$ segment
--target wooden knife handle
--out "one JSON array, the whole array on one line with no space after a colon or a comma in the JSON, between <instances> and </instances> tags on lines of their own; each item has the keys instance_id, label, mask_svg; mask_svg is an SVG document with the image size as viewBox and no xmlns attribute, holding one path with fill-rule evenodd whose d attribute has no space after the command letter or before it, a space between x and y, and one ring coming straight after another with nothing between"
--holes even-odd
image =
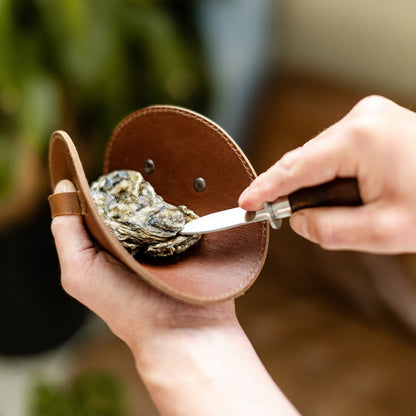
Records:
<instances>
[{"instance_id":1,"label":"wooden knife handle","mask_svg":"<svg viewBox=\"0 0 416 416\"><path fill-rule=\"evenodd\" d=\"M330 182L317 186L301 189L289 195L288 197L292 212L307 208L326 206L353 206L362 205L362 202L356 178L338 178Z\"/></svg>"}]
</instances>

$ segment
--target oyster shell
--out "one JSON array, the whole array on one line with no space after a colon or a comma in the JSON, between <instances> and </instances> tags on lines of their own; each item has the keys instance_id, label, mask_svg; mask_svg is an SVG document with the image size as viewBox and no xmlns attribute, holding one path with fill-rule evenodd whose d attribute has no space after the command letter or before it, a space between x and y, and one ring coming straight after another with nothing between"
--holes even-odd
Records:
<instances>
[{"instance_id":1,"label":"oyster shell","mask_svg":"<svg viewBox=\"0 0 416 416\"><path fill-rule=\"evenodd\" d=\"M154 256L167 256L183 252L200 240L201 235L185 236L179 234L186 222L199 217L185 206L174 206L164 201L162 197L157 194L151 184L143 179L141 173L131 170L117 170L101 176L91 184L91 194L99 212L107 225L126 248L134 255L140 252Z\"/></svg>"}]
</instances>

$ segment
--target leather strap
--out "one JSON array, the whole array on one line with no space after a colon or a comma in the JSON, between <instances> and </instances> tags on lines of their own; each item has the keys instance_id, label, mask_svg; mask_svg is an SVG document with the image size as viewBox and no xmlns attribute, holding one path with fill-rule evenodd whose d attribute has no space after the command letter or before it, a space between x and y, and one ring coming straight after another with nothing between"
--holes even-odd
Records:
<instances>
[{"instance_id":1,"label":"leather strap","mask_svg":"<svg viewBox=\"0 0 416 416\"><path fill-rule=\"evenodd\" d=\"M83 201L81 196L79 192L64 192L62 193L57 193L49 196L48 201L50 206L52 218L62 215L85 215L85 206L82 201Z\"/></svg>"}]
</instances>

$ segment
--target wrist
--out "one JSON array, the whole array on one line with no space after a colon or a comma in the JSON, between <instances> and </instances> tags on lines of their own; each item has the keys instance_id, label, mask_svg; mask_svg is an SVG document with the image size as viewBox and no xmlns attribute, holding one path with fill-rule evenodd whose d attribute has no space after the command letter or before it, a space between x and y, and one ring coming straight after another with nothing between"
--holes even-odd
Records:
<instances>
[{"instance_id":1,"label":"wrist","mask_svg":"<svg viewBox=\"0 0 416 416\"><path fill-rule=\"evenodd\" d=\"M232 345L237 344L239 339L246 337L237 320L233 322L223 323L220 325L190 326L178 328L153 329L153 331L148 333L146 337L140 336L132 349L138 371L144 379L151 381L160 374L164 376L168 376L172 375L178 381L178 374L164 374L166 369L172 370L176 367L181 370L180 376L188 375L197 378L204 375L206 369L204 367L202 357L209 357L217 350L229 349ZM182 366L186 363L187 365L186 372L182 371Z\"/></svg>"},{"instance_id":2,"label":"wrist","mask_svg":"<svg viewBox=\"0 0 416 416\"><path fill-rule=\"evenodd\" d=\"M198 328L177 329L156 334L135 347L134 353L137 368L155 403L163 415L214 415L218 416L233 414L246 415L252 414L263 415L270 414L297 415L296 411L280 391L261 363L240 325L236 321L227 325Z\"/></svg>"}]
</instances>

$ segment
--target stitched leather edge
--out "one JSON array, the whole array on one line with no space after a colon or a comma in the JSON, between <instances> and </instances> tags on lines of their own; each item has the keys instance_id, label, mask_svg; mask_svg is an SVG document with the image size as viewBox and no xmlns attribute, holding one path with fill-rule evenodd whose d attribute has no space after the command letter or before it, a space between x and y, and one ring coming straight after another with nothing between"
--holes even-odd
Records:
<instances>
[{"instance_id":1,"label":"stitched leather edge","mask_svg":"<svg viewBox=\"0 0 416 416\"><path fill-rule=\"evenodd\" d=\"M108 170L109 161L113 146L117 143L121 133L125 126L132 122L131 121L144 116L150 113L175 113L188 118L194 119L199 121L220 135L220 136L230 147L242 164L251 181L255 178L255 173L242 151L232 138L220 127L210 120L201 115L190 110L174 106L149 106L149 107L139 110L131 114L121 121L116 127L107 145L104 160L104 171ZM268 249L268 224L262 225L262 243L259 247L255 264L238 286L233 289L218 296L204 296L192 298L193 303L197 302L204 303L233 298L239 294L243 294L242 289L248 290L254 282L256 277L260 272L262 265L265 261L266 254ZM184 294L176 289L170 288L170 293L177 293L179 297L184 297Z\"/></svg>"}]
</instances>

